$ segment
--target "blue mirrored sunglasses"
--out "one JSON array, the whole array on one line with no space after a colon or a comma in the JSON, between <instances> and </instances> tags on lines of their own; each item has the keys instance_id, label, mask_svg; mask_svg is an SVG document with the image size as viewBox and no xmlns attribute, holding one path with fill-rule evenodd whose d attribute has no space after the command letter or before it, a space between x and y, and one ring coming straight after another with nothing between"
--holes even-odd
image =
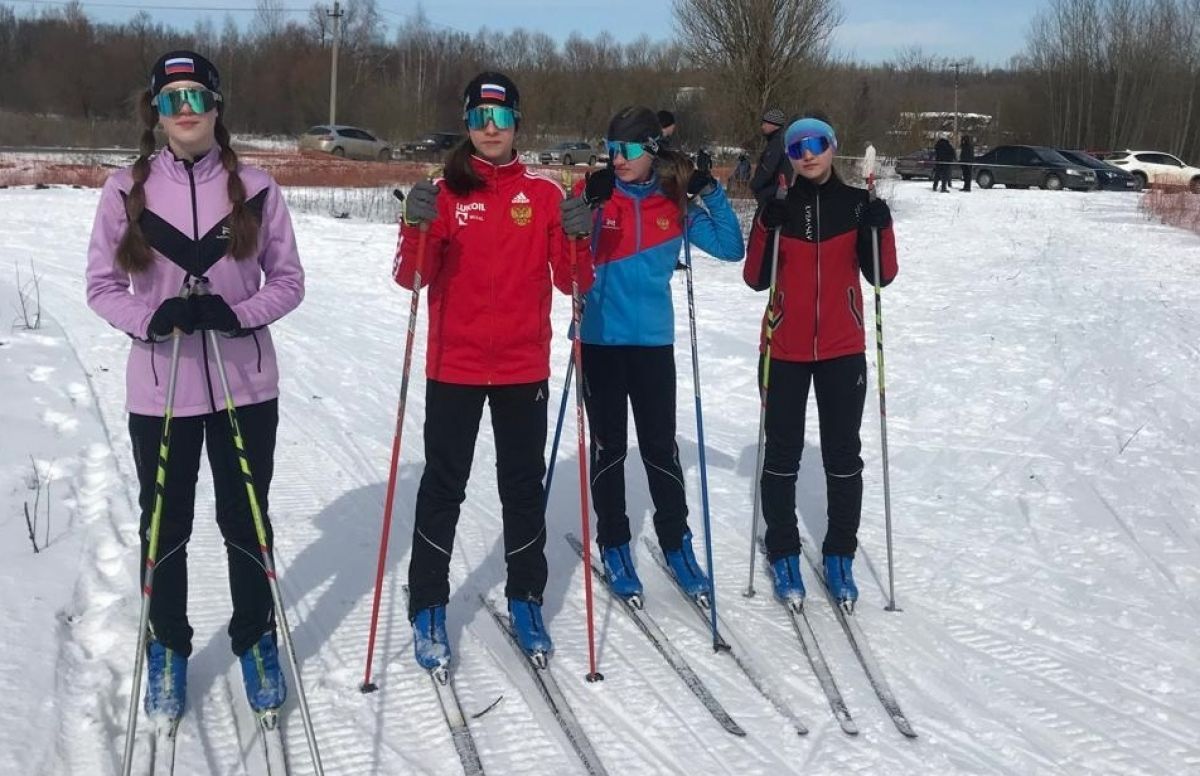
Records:
<instances>
[{"instance_id":1,"label":"blue mirrored sunglasses","mask_svg":"<svg viewBox=\"0 0 1200 776\"><path fill-rule=\"evenodd\" d=\"M514 109L508 107L491 105L475 107L466 111L464 118L469 129L474 130L484 130L490 120L498 130L506 130L515 127L518 114Z\"/></svg>"},{"instance_id":2,"label":"blue mirrored sunglasses","mask_svg":"<svg viewBox=\"0 0 1200 776\"><path fill-rule=\"evenodd\" d=\"M789 158L798 160L803 158L804 151L807 151L814 156L820 155L830 148L831 144L828 138L824 136L807 136L798 140L787 147L786 151Z\"/></svg>"},{"instance_id":3,"label":"blue mirrored sunglasses","mask_svg":"<svg viewBox=\"0 0 1200 776\"><path fill-rule=\"evenodd\" d=\"M174 116L180 113L185 105L189 106L192 112L196 114L206 113L216 108L221 101L220 95L207 89L187 88L161 91L153 101L160 116Z\"/></svg>"},{"instance_id":4,"label":"blue mirrored sunglasses","mask_svg":"<svg viewBox=\"0 0 1200 776\"><path fill-rule=\"evenodd\" d=\"M653 149L650 143L646 143L619 141L606 141L606 146L610 159L614 159L619 154L629 161L634 161Z\"/></svg>"}]
</instances>

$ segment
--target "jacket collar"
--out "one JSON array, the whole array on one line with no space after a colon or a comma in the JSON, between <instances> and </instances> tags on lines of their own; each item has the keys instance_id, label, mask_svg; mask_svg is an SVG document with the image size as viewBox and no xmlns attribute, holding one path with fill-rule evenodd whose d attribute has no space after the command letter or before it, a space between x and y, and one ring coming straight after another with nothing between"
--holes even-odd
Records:
<instances>
[{"instance_id":1,"label":"jacket collar","mask_svg":"<svg viewBox=\"0 0 1200 776\"><path fill-rule=\"evenodd\" d=\"M220 175L224 168L220 160L220 150L215 146L196 159L189 161L178 158L168 145L157 152L152 162L153 173L164 175L174 182L189 183L189 169L192 178L197 185L206 182Z\"/></svg>"},{"instance_id":2,"label":"jacket collar","mask_svg":"<svg viewBox=\"0 0 1200 776\"><path fill-rule=\"evenodd\" d=\"M640 200L660 192L660 181L656 170L647 181L639 183L627 183L622 181L618 178L615 185L625 194L632 198Z\"/></svg>"},{"instance_id":3,"label":"jacket collar","mask_svg":"<svg viewBox=\"0 0 1200 776\"><path fill-rule=\"evenodd\" d=\"M844 186L842 181L835 170L824 183L817 185L797 173L794 178L791 190L804 195L812 195L818 193L825 193Z\"/></svg>"},{"instance_id":4,"label":"jacket collar","mask_svg":"<svg viewBox=\"0 0 1200 776\"><path fill-rule=\"evenodd\" d=\"M522 176L526 169L524 164L520 162L518 155L514 153L512 160L501 164L495 164L477 155L471 155L471 161L472 167L489 188L497 188L505 182Z\"/></svg>"}]
</instances>

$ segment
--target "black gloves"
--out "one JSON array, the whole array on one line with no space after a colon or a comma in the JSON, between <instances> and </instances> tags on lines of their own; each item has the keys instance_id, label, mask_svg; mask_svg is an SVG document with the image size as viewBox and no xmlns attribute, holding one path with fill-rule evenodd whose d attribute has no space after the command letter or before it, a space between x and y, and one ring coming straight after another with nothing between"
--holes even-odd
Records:
<instances>
[{"instance_id":1,"label":"black gloves","mask_svg":"<svg viewBox=\"0 0 1200 776\"><path fill-rule=\"evenodd\" d=\"M615 174L611 165L591 173L587 178L583 198L592 207L604 204L611 198L615 185Z\"/></svg>"},{"instance_id":2,"label":"black gloves","mask_svg":"<svg viewBox=\"0 0 1200 776\"><path fill-rule=\"evenodd\" d=\"M164 338L170 335L177 328L184 334L191 334L195 328L194 317L190 306L187 300L181 297L172 297L163 301L152 315L147 328L149 338Z\"/></svg>"},{"instance_id":3,"label":"black gloves","mask_svg":"<svg viewBox=\"0 0 1200 776\"><path fill-rule=\"evenodd\" d=\"M200 330L214 330L220 332L234 332L241 328L240 324L235 313L220 295L204 294L194 294L187 299L193 318L194 328Z\"/></svg>"},{"instance_id":4,"label":"black gloves","mask_svg":"<svg viewBox=\"0 0 1200 776\"><path fill-rule=\"evenodd\" d=\"M774 229L782 227L788 221L788 210L787 201L782 199L774 199L767 202L763 207L761 216L764 226L768 229Z\"/></svg>"},{"instance_id":5,"label":"black gloves","mask_svg":"<svg viewBox=\"0 0 1200 776\"><path fill-rule=\"evenodd\" d=\"M892 224L892 219L889 207L883 199L873 199L864 208L861 219L861 224L864 226L881 229L888 227Z\"/></svg>"},{"instance_id":6,"label":"black gloves","mask_svg":"<svg viewBox=\"0 0 1200 776\"><path fill-rule=\"evenodd\" d=\"M715 190L717 183L708 169L702 168L697 168L691 175L687 187L687 196L692 197L699 195L704 196Z\"/></svg>"},{"instance_id":7,"label":"black gloves","mask_svg":"<svg viewBox=\"0 0 1200 776\"><path fill-rule=\"evenodd\" d=\"M405 224L414 225L433 222L437 216L437 200L439 189L433 182L423 180L414 185L410 190L405 202L404 215Z\"/></svg>"},{"instance_id":8,"label":"black gloves","mask_svg":"<svg viewBox=\"0 0 1200 776\"><path fill-rule=\"evenodd\" d=\"M574 237L590 235L592 231L592 211L585 197L574 197L562 200L560 207L562 226L565 233L570 236Z\"/></svg>"}]
</instances>

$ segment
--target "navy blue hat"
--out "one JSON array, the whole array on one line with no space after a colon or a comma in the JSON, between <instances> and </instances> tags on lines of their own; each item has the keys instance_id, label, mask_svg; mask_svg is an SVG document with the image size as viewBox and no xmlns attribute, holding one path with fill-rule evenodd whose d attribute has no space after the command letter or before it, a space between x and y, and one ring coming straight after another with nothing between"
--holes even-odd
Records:
<instances>
[{"instance_id":1,"label":"navy blue hat","mask_svg":"<svg viewBox=\"0 0 1200 776\"><path fill-rule=\"evenodd\" d=\"M213 92L220 94L220 78L216 67L204 57L194 52L185 50L176 50L164 54L155 64L151 73L149 91L153 98L169 83L180 81L192 81L200 83Z\"/></svg>"},{"instance_id":2,"label":"navy blue hat","mask_svg":"<svg viewBox=\"0 0 1200 776\"><path fill-rule=\"evenodd\" d=\"M473 78L464 91L464 118L466 112L484 103L495 104L510 108L520 115L520 100L518 88L510 78L502 73L491 71L487 71L479 74Z\"/></svg>"}]
</instances>

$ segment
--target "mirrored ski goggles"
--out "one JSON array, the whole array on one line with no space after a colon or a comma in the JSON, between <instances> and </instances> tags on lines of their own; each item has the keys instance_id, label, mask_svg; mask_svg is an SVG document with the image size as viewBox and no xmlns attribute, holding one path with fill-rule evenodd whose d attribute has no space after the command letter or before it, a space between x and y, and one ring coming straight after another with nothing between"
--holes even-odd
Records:
<instances>
[{"instance_id":1,"label":"mirrored ski goggles","mask_svg":"<svg viewBox=\"0 0 1200 776\"><path fill-rule=\"evenodd\" d=\"M646 143L622 141L606 141L606 146L610 159L614 159L619 154L624 157L627 161L633 161L641 157L646 153L652 153L657 150L657 144L653 143Z\"/></svg>"},{"instance_id":2,"label":"mirrored ski goggles","mask_svg":"<svg viewBox=\"0 0 1200 776\"><path fill-rule=\"evenodd\" d=\"M162 90L153 101L160 116L174 116L180 113L185 105L189 106L192 112L196 114L203 114L215 109L221 101L220 95L206 89L186 88L171 90Z\"/></svg>"},{"instance_id":3,"label":"mirrored ski goggles","mask_svg":"<svg viewBox=\"0 0 1200 776\"><path fill-rule=\"evenodd\" d=\"M801 138L787 147L786 151L789 158L797 160L802 159L805 151L817 156L823 153L831 147L831 143L827 137L819 135L817 136L809 136Z\"/></svg>"},{"instance_id":4,"label":"mirrored ski goggles","mask_svg":"<svg viewBox=\"0 0 1200 776\"><path fill-rule=\"evenodd\" d=\"M466 111L464 118L469 130L481 130L485 129L489 121L495 125L496 129L501 131L514 128L519 117L518 112L511 108L502 106L486 105L473 108Z\"/></svg>"}]
</instances>

